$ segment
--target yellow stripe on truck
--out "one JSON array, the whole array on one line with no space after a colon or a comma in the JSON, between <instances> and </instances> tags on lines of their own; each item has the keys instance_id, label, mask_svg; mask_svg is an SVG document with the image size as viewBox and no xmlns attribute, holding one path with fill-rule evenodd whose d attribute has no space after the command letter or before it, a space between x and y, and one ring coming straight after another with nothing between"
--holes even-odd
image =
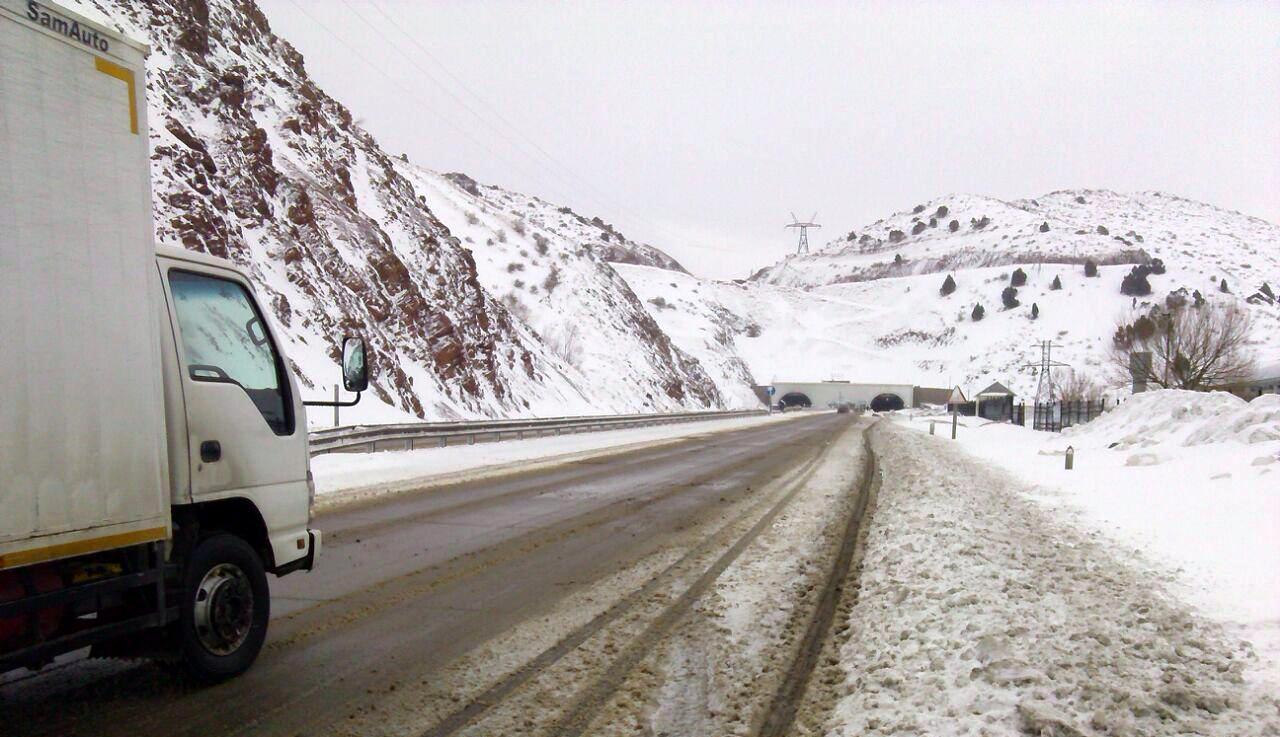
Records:
<instances>
[{"instance_id":1,"label":"yellow stripe on truck","mask_svg":"<svg viewBox=\"0 0 1280 737\"><path fill-rule=\"evenodd\" d=\"M166 539L167 529L162 527L148 529L109 535L9 553L0 556L0 570L35 564L52 560L99 552L116 548L156 541Z\"/></svg>"},{"instance_id":2,"label":"yellow stripe on truck","mask_svg":"<svg viewBox=\"0 0 1280 737\"><path fill-rule=\"evenodd\" d=\"M96 67L98 71L125 82L128 89L128 100L131 132L136 135L139 131L138 112L136 101L136 89L135 76L132 70L102 58L95 57Z\"/></svg>"}]
</instances>

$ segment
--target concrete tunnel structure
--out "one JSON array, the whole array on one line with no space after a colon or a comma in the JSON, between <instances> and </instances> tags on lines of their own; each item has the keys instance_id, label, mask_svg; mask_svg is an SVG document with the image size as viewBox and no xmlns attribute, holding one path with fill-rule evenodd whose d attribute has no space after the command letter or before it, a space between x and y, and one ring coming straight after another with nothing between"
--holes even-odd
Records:
<instances>
[{"instance_id":1,"label":"concrete tunnel structure","mask_svg":"<svg viewBox=\"0 0 1280 737\"><path fill-rule=\"evenodd\" d=\"M771 403L776 406L779 401L785 401L789 406L806 405L818 408L835 407L843 403L866 407L879 411L884 411L914 406L914 385L908 384L878 383L859 383L836 381L822 382L775 382L771 385L775 390ZM770 401L767 392L769 384L755 387L756 394L764 401Z\"/></svg>"}]
</instances>

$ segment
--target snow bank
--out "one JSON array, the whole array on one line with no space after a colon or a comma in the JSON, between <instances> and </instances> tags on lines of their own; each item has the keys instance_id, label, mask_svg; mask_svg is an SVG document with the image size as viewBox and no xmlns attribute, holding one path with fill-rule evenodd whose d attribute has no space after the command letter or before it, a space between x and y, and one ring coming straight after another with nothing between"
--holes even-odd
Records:
<instances>
[{"instance_id":1,"label":"snow bank","mask_svg":"<svg viewBox=\"0 0 1280 737\"><path fill-rule=\"evenodd\" d=\"M1245 675L1280 689L1280 473L1280 396L1266 396L1247 402L1228 394L1164 390L1138 395L1100 418L1059 435L1003 424L983 424L960 428L958 446L1012 473L1024 483L1023 494L1086 531L1101 532L1160 577L1175 573L1170 589L1184 600L1253 644L1261 657ZM1063 454L1068 445L1075 448L1074 471L1065 471ZM910 427L927 433L928 422L916 420Z\"/></svg>"},{"instance_id":2,"label":"snow bank","mask_svg":"<svg viewBox=\"0 0 1280 737\"><path fill-rule=\"evenodd\" d=\"M1160 582L1098 534L1082 532L1019 492L1019 484L1004 473L970 457L948 439L907 432L900 424L881 423L872 440L885 474L868 536L858 600L848 616L849 635L841 650L847 695L835 706L832 735L954 734L959 735L1091 735L1274 734L1280 728L1275 697L1247 683L1242 675L1253 654L1219 625L1189 612L1179 600L1166 595Z\"/></svg>"},{"instance_id":3,"label":"snow bank","mask_svg":"<svg viewBox=\"0 0 1280 737\"><path fill-rule=\"evenodd\" d=\"M1111 412L1088 424L1069 428L1063 435L1089 447L1146 448L1164 445L1183 447L1230 441L1252 444L1280 440L1280 395L1266 395L1249 402L1226 392L1197 392L1181 390L1160 390L1136 395Z\"/></svg>"}]
</instances>

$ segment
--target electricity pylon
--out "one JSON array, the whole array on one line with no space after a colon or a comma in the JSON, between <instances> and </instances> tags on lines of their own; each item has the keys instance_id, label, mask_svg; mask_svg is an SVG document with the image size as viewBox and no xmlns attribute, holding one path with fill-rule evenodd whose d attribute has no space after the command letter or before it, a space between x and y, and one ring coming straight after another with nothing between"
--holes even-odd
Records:
<instances>
[{"instance_id":1,"label":"electricity pylon","mask_svg":"<svg viewBox=\"0 0 1280 737\"><path fill-rule=\"evenodd\" d=\"M800 222L792 211L791 215L794 222L783 227L786 228L799 228L799 240L796 253L797 255L809 253L809 245L807 233L807 229L811 227L820 228L820 224L816 223L816 211L807 222Z\"/></svg>"}]
</instances>

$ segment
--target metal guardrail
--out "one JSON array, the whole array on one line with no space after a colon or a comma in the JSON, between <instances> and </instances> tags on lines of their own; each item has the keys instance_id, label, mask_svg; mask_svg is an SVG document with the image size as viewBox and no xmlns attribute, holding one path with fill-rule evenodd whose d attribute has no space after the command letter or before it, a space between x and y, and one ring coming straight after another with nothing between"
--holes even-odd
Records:
<instances>
[{"instance_id":1,"label":"metal guardrail","mask_svg":"<svg viewBox=\"0 0 1280 737\"><path fill-rule=\"evenodd\" d=\"M766 410L752 410L687 412L660 414L585 416L529 419L466 421L348 426L310 431L309 437L310 452L312 456L338 452L373 452L389 450L406 450L551 435L588 432L750 416L765 414Z\"/></svg>"}]
</instances>

